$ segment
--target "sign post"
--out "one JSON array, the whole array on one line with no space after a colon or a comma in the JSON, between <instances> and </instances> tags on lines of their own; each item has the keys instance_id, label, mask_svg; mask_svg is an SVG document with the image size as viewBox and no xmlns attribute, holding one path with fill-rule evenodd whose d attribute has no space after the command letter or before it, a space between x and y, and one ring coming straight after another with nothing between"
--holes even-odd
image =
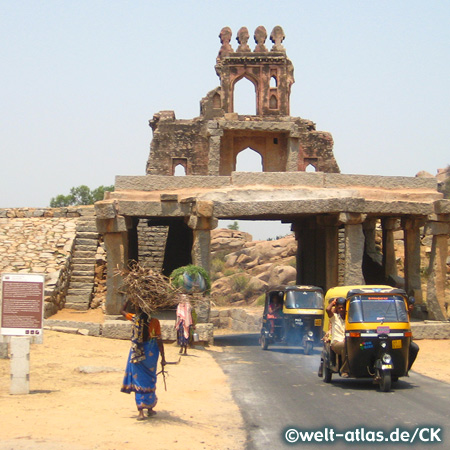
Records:
<instances>
[{"instance_id":1,"label":"sign post","mask_svg":"<svg viewBox=\"0 0 450 450\"><path fill-rule=\"evenodd\" d=\"M2 274L2 300L0 333L4 336L10 336L11 350L11 377L10 394L29 394L29 372L30 342L32 337L42 338L43 328L44 284L45 276L41 274ZM42 342L40 338L36 342Z\"/></svg>"}]
</instances>

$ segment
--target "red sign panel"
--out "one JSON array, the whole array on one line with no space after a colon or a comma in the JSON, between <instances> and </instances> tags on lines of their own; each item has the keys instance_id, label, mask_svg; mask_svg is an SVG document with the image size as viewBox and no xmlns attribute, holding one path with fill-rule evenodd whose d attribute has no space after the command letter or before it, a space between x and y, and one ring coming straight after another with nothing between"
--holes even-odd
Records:
<instances>
[{"instance_id":1,"label":"red sign panel","mask_svg":"<svg viewBox=\"0 0 450 450\"><path fill-rule=\"evenodd\" d=\"M1 334L8 335L38 335L42 333L43 323L44 283L44 275L36 274L2 274L2 303L1 326Z\"/></svg>"}]
</instances>

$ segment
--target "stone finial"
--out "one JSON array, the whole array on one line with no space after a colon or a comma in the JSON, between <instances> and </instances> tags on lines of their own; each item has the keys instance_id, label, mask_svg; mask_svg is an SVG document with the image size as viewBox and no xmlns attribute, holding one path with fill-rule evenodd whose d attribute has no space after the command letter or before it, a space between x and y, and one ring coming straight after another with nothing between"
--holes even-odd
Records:
<instances>
[{"instance_id":1,"label":"stone finial","mask_svg":"<svg viewBox=\"0 0 450 450\"><path fill-rule=\"evenodd\" d=\"M227 27L223 27L219 35L220 40L222 45L219 51L218 58L223 57L228 55L229 54L234 52L230 44L230 43L232 36L232 32L231 28Z\"/></svg>"},{"instance_id":2,"label":"stone finial","mask_svg":"<svg viewBox=\"0 0 450 450\"><path fill-rule=\"evenodd\" d=\"M236 51L239 52L250 52L251 50L248 44L249 37L249 33L247 28L245 27L241 27L238 32L236 40L238 41L239 45Z\"/></svg>"},{"instance_id":3,"label":"stone finial","mask_svg":"<svg viewBox=\"0 0 450 450\"><path fill-rule=\"evenodd\" d=\"M256 46L254 50L254 52L267 52L267 49L264 44L267 38L267 33L266 29L262 26L258 26L255 30L254 34L254 38L257 45Z\"/></svg>"},{"instance_id":4,"label":"stone finial","mask_svg":"<svg viewBox=\"0 0 450 450\"><path fill-rule=\"evenodd\" d=\"M283 30L281 26L275 26L272 31L270 37L270 39L274 44L271 50L272 51L285 51L285 49L282 44L283 40L285 39L285 35Z\"/></svg>"}]
</instances>

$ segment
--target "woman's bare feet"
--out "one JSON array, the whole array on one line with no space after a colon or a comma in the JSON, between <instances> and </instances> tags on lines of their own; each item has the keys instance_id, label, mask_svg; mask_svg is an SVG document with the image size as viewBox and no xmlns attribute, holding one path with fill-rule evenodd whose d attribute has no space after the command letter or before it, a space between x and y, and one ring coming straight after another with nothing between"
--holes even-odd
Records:
<instances>
[{"instance_id":1,"label":"woman's bare feet","mask_svg":"<svg viewBox=\"0 0 450 450\"><path fill-rule=\"evenodd\" d=\"M152 409L148 409L148 413L146 414L150 417L151 416L153 416L157 414L156 411L155 411Z\"/></svg>"},{"instance_id":2,"label":"woman's bare feet","mask_svg":"<svg viewBox=\"0 0 450 450\"><path fill-rule=\"evenodd\" d=\"M142 408L140 411L139 409L139 413L137 419L137 420L142 421L140 420L145 420L146 418L144 414L144 410Z\"/></svg>"}]
</instances>

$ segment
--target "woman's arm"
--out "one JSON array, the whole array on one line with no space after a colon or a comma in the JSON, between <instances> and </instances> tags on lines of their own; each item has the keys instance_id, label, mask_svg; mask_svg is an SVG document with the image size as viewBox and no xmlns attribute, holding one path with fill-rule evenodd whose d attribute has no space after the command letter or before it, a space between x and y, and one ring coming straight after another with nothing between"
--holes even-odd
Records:
<instances>
[{"instance_id":1,"label":"woman's arm","mask_svg":"<svg viewBox=\"0 0 450 450\"><path fill-rule=\"evenodd\" d=\"M165 355L163 342L161 337L160 335L157 339L157 342L161 357L161 362L162 366L166 365Z\"/></svg>"},{"instance_id":2,"label":"woman's arm","mask_svg":"<svg viewBox=\"0 0 450 450\"><path fill-rule=\"evenodd\" d=\"M121 312L121 313L125 318L127 314L126 308L127 310L128 304L128 300L126 300L122 307Z\"/></svg>"}]
</instances>

